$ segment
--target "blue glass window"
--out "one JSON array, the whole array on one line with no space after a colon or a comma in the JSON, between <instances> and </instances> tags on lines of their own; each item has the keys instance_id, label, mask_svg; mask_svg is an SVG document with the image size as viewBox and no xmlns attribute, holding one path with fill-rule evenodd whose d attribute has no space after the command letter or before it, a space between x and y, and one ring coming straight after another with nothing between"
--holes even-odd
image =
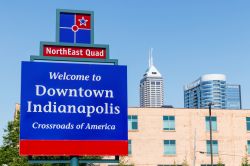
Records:
<instances>
[{"instance_id":1,"label":"blue glass window","mask_svg":"<svg viewBox=\"0 0 250 166\"><path fill-rule=\"evenodd\" d=\"M201 164L201 166L211 166L211 164ZM213 164L213 166L218 166L218 164ZM223 163L222 166L225 166Z\"/></svg>"},{"instance_id":2,"label":"blue glass window","mask_svg":"<svg viewBox=\"0 0 250 166\"><path fill-rule=\"evenodd\" d=\"M250 153L250 140L248 140L247 143L247 149L249 155Z\"/></svg>"},{"instance_id":3,"label":"blue glass window","mask_svg":"<svg viewBox=\"0 0 250 166\"><path fill-rule=\"evenodd\" d=\"M174 140L164 140L164 154L167 155L175 155L176 153L176 141Z\"/></svg>"},{"instance_id":4,"label":"blue glass window","mask_svg":"<svg viewBox=\"0 0 250 166\"><path fill-rule=\"evenodd\" d=\"M218 154L218 141L217 140L213 140L212 142L213 154ZM208 156L211 152L210 145L210 140L208 140L206 141L207 151Z\"/></svg>"},{"instance_id":5,"label":"blue glass window","mask_svg":"<svg viewBox=\"0 0 250 166\"><path fill-rule=\"evenodd\" d=\"M246 117L246 121L247 131L250 131L250 117Z\"/></svg>"},{"instance_id":6,"label":"blue glass window","mask_svg":"<svg viewBox=\"0 0 250 166\"><path fill-rule=\"evenodd\" d=\"M173 116L163 116L163 129L166 130L175 130L175 117Z\"/></svg>"},{"instance_id":7,"label":"blue glass window","mask_svg":"<svg viewBox=\"0 0 250 166\"><path fill-rule=\"evenodd\" d=\"M217 131L217 117L213 116L211 117L212 131ZM209 116L206 116L206 131L210 131L209 118Z\"/></svg>"},{"instance_id":8,"label":"blue glass window","mask_svg":"<svg viewBox=\"0 0 250 166\"><path fill-rule=\"evenodd\" d=\"M128 140L128 154L131 155L132 153L132 140Z\"/></svg>"},{"instance_id":9,"label":"blue glass window","mask_svg":"<svg viewBox=\"0 0 250 166\"><path fill-rule=\"evenodd\" d=\"M227 109L241 109L241 89L240 85L227 84L226 89L226 105Z\"/></svg>"},{"instance_id":10,"label":"blue glass window","mask_svg":"<svg viewBox=\"0 0 250 166\"><path fill-rule=\"evenodd\" d=\"M138 119L137 115L128 115L128 130L137 130L138 128Z\"/></svg>"}]
</instances>

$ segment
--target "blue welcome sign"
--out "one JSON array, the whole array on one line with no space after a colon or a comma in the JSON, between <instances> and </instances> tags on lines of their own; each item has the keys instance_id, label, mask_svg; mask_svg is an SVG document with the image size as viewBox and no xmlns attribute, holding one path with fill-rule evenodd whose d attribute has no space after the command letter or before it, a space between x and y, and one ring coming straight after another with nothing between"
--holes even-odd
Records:
<instances>
[{"instance_id":1,"label":"blue welcome sign","mask_svg":"<svg viewBox=\"0 0 250 166\"><path fill-rule=\"evenodd\" d=\"M127 90L127 71L126 66L118 66L118 59L110 59L108 45L94 44L94 12L90 11L58 9L56 19L56 42L40 42L40 56L30 56L30 61L60 61L60 63L38 62L22 62L21 100L20 123L20 155L25 156L74 156L93 155L97 156L124 155L128 154ZM78 64L72 62L80 62Z\"/></svg>"},{"instance_id":2,"label":"blue welcome sign","mask_svg":"<svg viewBox=\"0 0 250 166\"><path fill-rule=\"evenodd\" d=\"M31 155L89 155L126 155L128 150L127 143L128 136L127 127L127 66L111 65L78 64L70 63L27 62L22 62L21 98L20 137L20 154Z\"/></svg>"}]
</instances>

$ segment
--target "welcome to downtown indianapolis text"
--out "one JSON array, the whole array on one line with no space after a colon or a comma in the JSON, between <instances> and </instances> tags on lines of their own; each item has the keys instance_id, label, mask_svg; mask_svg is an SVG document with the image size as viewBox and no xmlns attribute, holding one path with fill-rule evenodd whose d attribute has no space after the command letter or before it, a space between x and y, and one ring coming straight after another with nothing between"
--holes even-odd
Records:
<instances>
[{"instance_id":1,"label":"welcome to downtown indianapolis text","mask_svg":"<svg viewBox=\"0 0 250 166\"><path fill-rule=\"evenodd\" d=\"M57 102L48 100L45 105L38 103L33 103L33 101L27 101L27 112L34 113L48 113L71 114L82 114L89 118L94 114L120 114L120 105L115 105L111 102L105 102L101 105L74 105L67 104L69 105L62 104L58 105ZM97 99L103 98L107 99L111 99L115 98L113 90L109 89L84 89L84 87L79 87L74 89L72 88L60 88L48 87L44 85L40 84L35 85L35 92L34 92L37 97L43 97L47 96L52 97L59 97L66 98L64 97L75 98L92 98ZM50 80L82 81L91 82L100 82L102 78L101 76L95 74L91 75L81 75L69 74L66 72L60 73L62 72L49 72L48 75Z\"/></svg>"}]
</instances>

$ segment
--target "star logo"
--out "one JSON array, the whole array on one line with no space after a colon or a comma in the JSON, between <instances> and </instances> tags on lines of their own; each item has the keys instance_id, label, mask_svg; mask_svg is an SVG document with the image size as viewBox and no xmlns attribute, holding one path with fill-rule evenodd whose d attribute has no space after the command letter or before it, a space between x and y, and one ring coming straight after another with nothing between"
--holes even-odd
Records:
<instances>
[{"instance_id":1,"label":"star logo","mask_svg":"<svg viewBox=\"0 0 250 166\"><path fill-rule=\"evenodd\" d=\"M77 20L81 23L79 24L82 25L86 26L86 23L89 21L83 17L80 19Z\"/></svg>"}]
</instances>

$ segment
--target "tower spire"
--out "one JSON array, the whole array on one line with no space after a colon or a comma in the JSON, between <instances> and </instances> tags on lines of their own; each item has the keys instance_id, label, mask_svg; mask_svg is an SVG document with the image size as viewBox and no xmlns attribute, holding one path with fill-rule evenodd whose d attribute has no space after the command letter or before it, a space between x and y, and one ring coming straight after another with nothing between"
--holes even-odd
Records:
<instances>
[{"instance_id":1,"label":"tower spire","mask_svg":"<svg viewBox=\"0 0 250 166\"><path fill-rule=\"evenodd\" d=\"M151 66L155 65L153 63L153 48L151 48Z\"/></svg>"},{"instance_id":2,"label":"tower spire","mask_svg":"<svg viewBox=\"0 0 250 166\"><path fill-rule=\"evenodd\" d=\"M151 50L149 48L149 54L148 65L149 69L151 66Z\"/></svg>"},{"instance_id":3,"label":"tower spire","mask_svg":"<svg viewBox=\"0 0 250 166\"><path fill-rule=\"evenodd\" d=\"M149 51L149 69L152 65L153 67L153 57L152 56L153 48L150 48Z\"/></svg>"}]
</instances>

